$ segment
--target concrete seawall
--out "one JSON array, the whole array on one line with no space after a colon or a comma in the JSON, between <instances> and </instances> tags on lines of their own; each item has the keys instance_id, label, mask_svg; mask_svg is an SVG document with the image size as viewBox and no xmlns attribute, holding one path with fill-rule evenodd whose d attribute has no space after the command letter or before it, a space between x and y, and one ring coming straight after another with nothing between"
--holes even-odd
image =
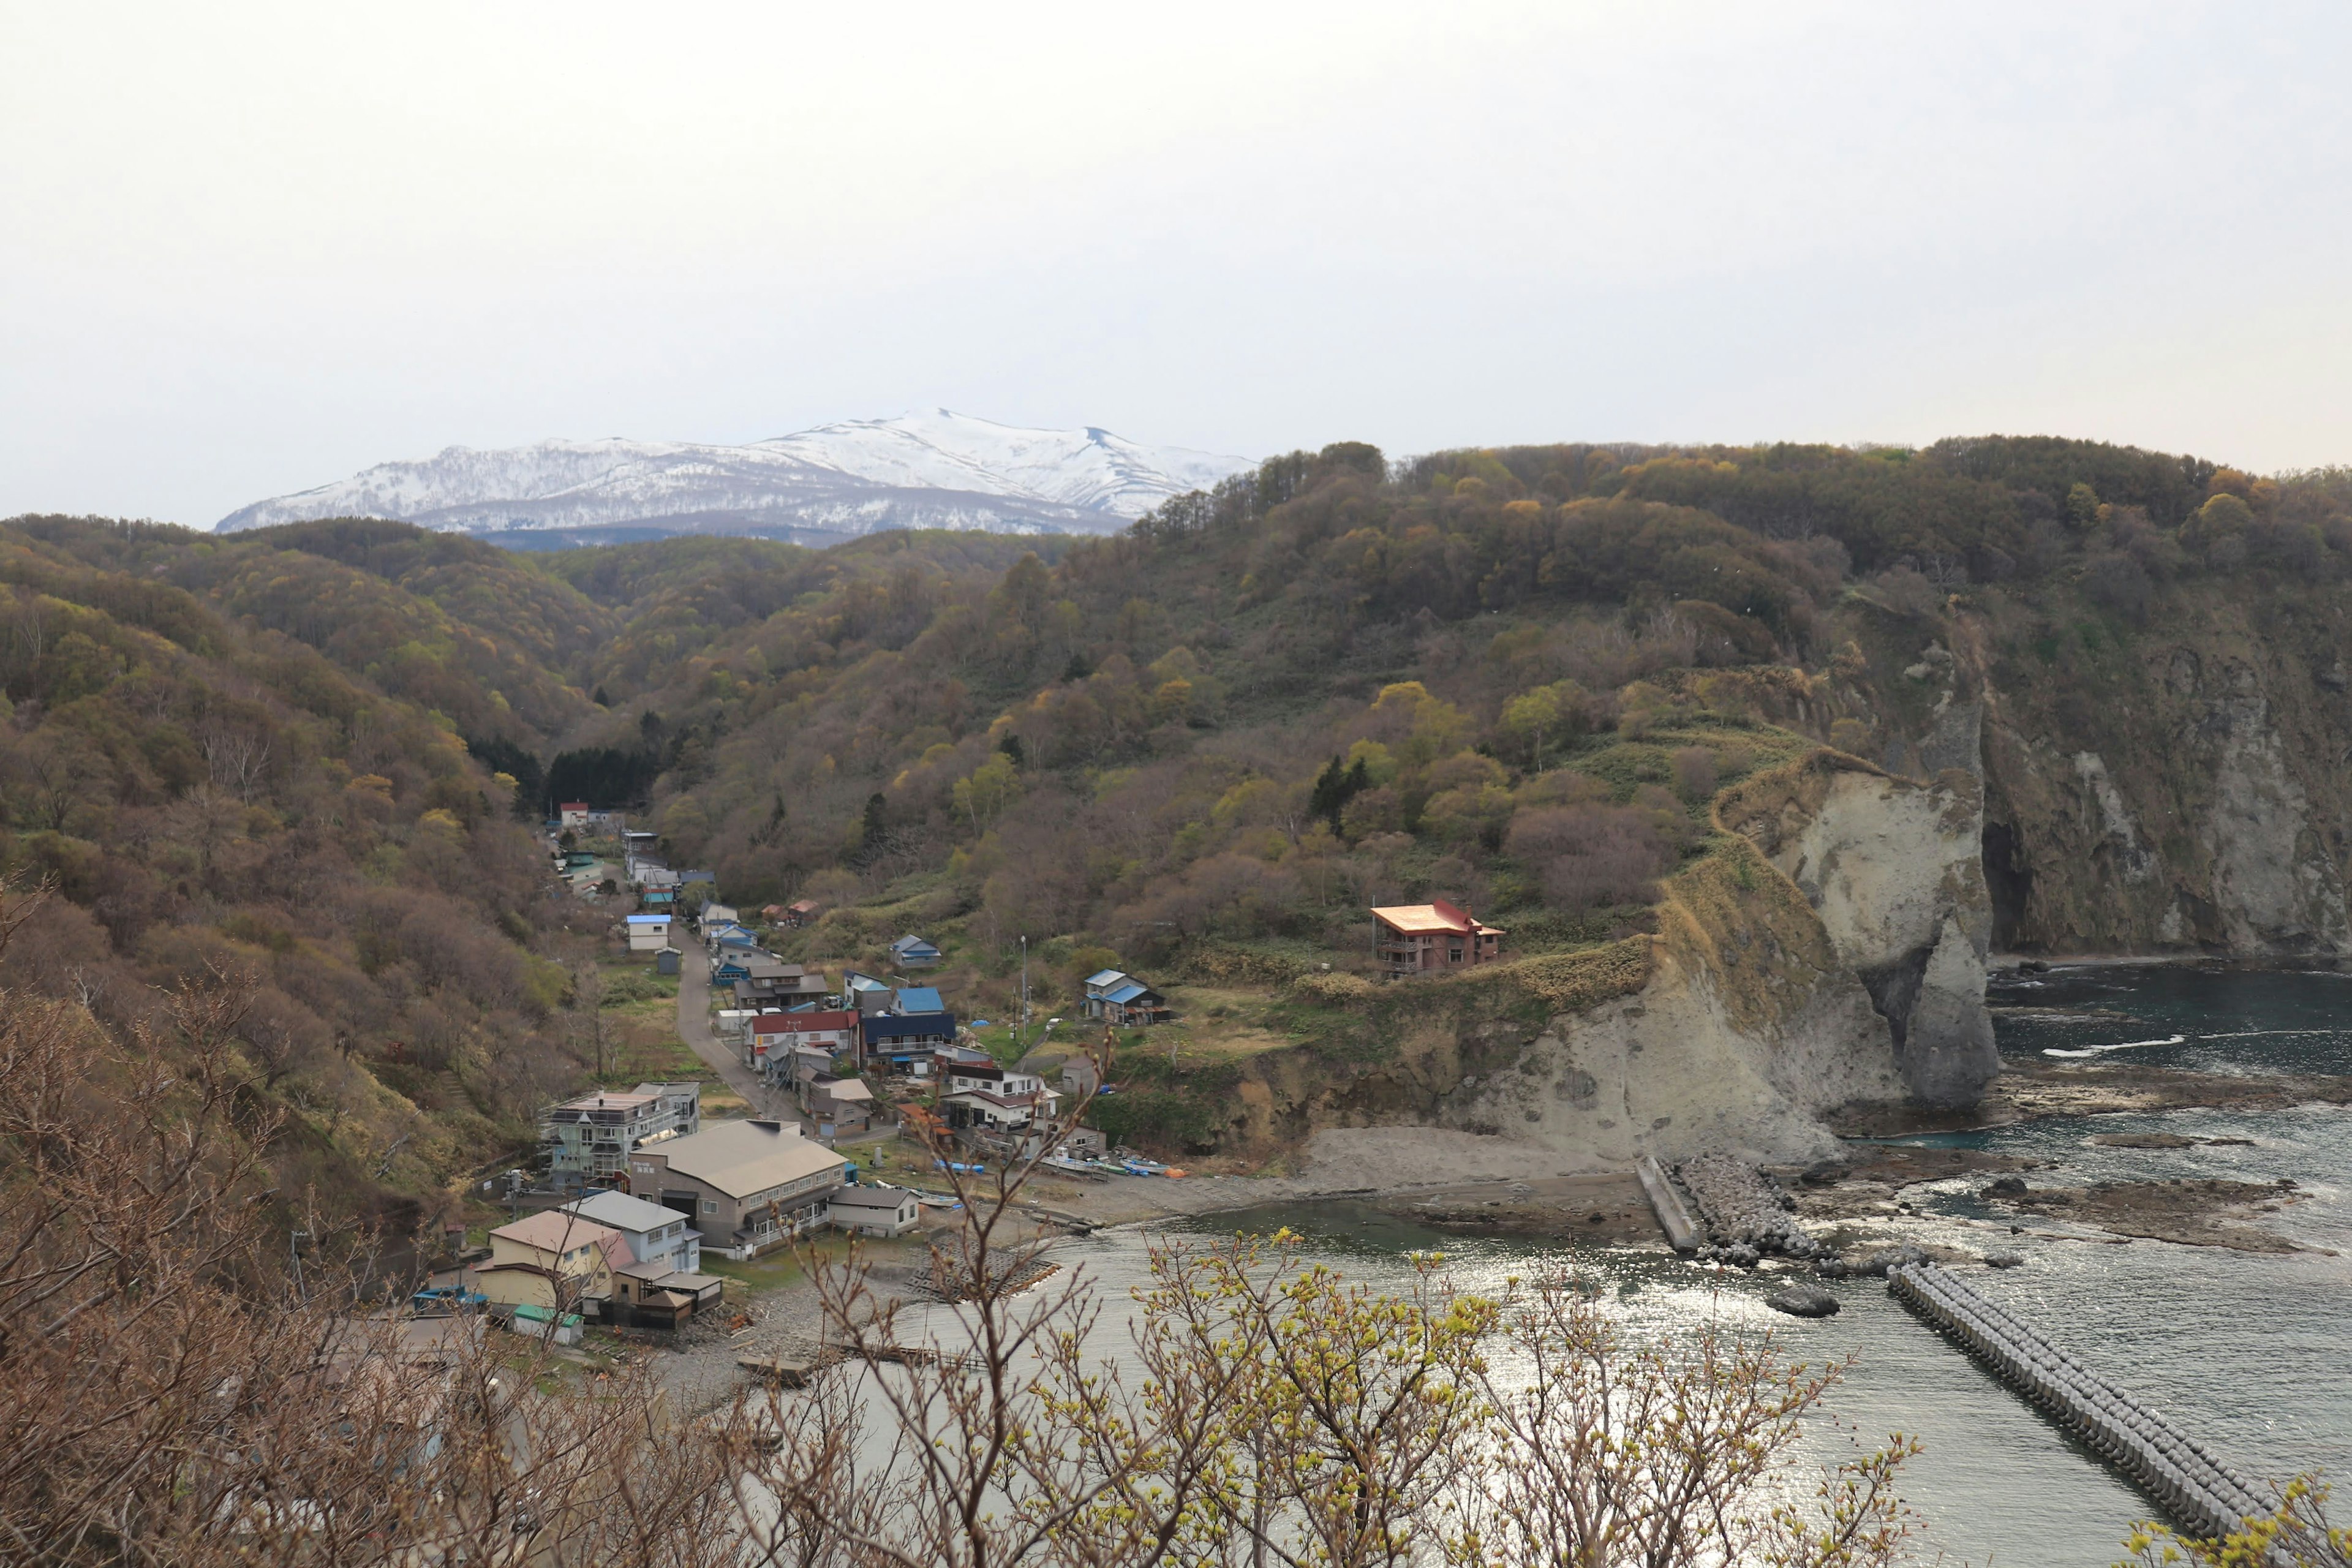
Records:
<instances>
[{"instance_id":1,"label":"concrete seawall","mask_svg":"<svg viewBox=\"0 0 2352 1568\"><path fill-rule=\"evenodd\" d=\"M2050 1414L2155 1500L2180 1524L2200 1534L2219 1537L2269 1509L2252 1483L2129 1396L2116 1390L2044 1340L2014 1314L1979 1295L1955 1275L1931 1263L1900 1267L1889 1274L1889 1290L1935 1328L1962 1344L2032 1402Z\"/></svg>"},{"instance_id":2,"label":"concrete seawall","mask_svg":"<svg viewBox=\"0 0 2352 1568\"><path fill-rule=\"evenodd\" d=\"M1695 1251L1703 1238L1679 1192L1654 1157L1644 1153L1636 1163L1637 1176L1671 1244L1678 1253Z\"/></svg>"}]
</instances>

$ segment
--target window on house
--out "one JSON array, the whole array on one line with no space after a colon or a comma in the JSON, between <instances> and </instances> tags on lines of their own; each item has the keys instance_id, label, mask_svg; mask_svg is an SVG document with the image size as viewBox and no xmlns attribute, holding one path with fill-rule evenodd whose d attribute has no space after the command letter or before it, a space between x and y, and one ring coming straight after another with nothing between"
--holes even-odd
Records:
<instances>
[{"instance_id":1,"label":"window on house","mask_svg":"<svg viewBox=\"0 0 2352 1568\"><path fill-rule=\"evenodd\" d=\"M704 1199L701 1205L701 1210L703 1214L715 1215L718 1212L719 1205L715 1200Z\"/></svg>"}]
</instances>

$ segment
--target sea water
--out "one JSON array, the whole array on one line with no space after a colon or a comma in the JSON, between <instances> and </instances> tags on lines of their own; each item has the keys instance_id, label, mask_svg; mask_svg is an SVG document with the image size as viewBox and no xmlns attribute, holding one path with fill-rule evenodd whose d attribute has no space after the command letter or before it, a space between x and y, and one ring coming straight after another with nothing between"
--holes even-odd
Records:
<instances>
[{"instance_id":1,"label":"sea water","mask_svg":"<svg viewBox=\"0 0 2352 1568\"><path fill-rule=\"evenodd\" d=\"M2057 1119L1994 1131L1906 1141L2020 1153L2055 1163L2028 1176L2036 1184L2180 1178L2293 1179L2305 1198L2265 1220L2313 1250L2279 1256L2154 1243L2010 1236L2009 1216L1980 1198L1982 1174L1908 1189L1921 1214L1839 1226L1851 1246L1907 1237L1978 1253L2013 1246L2028 1259L2018 1270L1971 1272L1972 1283L2246 1473L2279 1479L2315 1468L2341 1478L2352 1510L2352 1111L2316 1106L2256 1113L2203 1110ZM2132 1521L2151 1516L2150 1502L1955 1346L1930 1331L1871 1279L1834 1283L1844 1310L1830 1320L1792 1321L1762 1306L1762 1296L1790 1277L1694 1266L1651 1247L1576 1247L1572 1262L1610 1296L1631 1334L1667 1332L1711 1317L1776 1330L1792 1357L1853 1362L1805 1436L1805 1458L1830 1464L1903 1431L1927 1447L1905 1470L1904 1493L1929 1522L1928 1543L1958 1560L2034 1568L2115 1563ZM2237 1075L2352 1071L2352 978L2182 966L2074 967L1996 982L1997 1033L2005 1057L2041 1063L2130 1060ZM1358 1278L1402 1281L1409 1250L1441 1248L1462 1286L1489 1291L1528 1270L1538 1249L1528 1243L1447 1235L1357 1205L1320 1203L1215 1215L1171 1226L1204 1234L1289 1227L1305 1237L1309 1253ZM1091 1274L1109 1310L1099 1342L1112 1358L1128 1290L1146 1279L1146 1236L1129 1227L1073 1243L1064 1256ZM2142 1151L2094 1145L2095 1134L2140 1131L2251 1139L2251 1145ZM2123 1047L2088 1058L2042 1054Z\"/></svg>"}]
</instances>

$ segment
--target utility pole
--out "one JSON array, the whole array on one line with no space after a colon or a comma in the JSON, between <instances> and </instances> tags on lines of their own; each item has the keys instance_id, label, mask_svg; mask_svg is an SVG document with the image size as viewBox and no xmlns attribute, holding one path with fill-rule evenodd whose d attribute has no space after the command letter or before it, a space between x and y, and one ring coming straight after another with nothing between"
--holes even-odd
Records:
<instances>
[{"instance_id":1,"label":"utility pole","mask_svg":"<svg viewBox=\"0 0 2352 1568\"><path fill-rule=\"evenodd\" d=\"M1021 1026L1024 1035L1030 1022L1030 999L1028 961L1025 932L1020 938L1022 960L1021 998L1022 1007Z\"/></svg>"},{"instance_id":2,"label":"utility pole","mask_svg":"<svg viewBox=\"0 0 2352 1568\"><path fill-rule=\"evenodd\" d=\"M299 1297L307 1306L307 1287L303 1277L300 1258L301 1244L309 1239L310 1234L307 1230L296 1229L289 1232L289 1252Z\"/></svg>"}]
</instances>

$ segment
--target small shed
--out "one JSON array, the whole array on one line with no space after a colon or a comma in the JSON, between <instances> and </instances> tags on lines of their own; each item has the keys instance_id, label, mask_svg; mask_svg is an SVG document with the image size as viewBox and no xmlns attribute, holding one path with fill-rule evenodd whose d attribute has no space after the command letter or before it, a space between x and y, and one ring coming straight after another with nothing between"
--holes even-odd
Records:
<instances>
[{"instance_id":1,"label":"small shed","mask_svg":"<svg viewBox=\"0 0 2352 1568\"><path fill-rule=\"evenodd\" d=\"M655 968L657 974L667 976L676 976L680 973L681 953L677 948L666 946L656 953Z\"/></svg>"}]
</instances>

